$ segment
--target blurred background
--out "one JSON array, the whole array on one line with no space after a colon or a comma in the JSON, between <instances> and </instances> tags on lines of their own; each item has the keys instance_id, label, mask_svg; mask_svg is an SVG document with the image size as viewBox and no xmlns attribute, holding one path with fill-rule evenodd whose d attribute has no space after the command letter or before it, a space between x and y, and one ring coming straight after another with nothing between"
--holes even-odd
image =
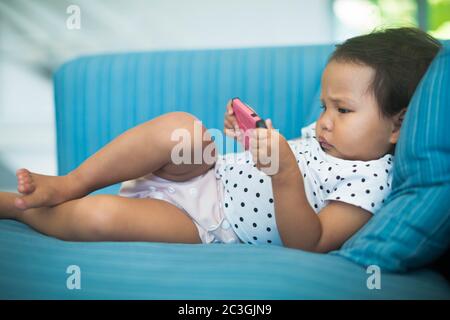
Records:
<instances>
[{"instance_id":1,"label":"blurred background","mask_svg":"<svg viewBox=\"0 0 450 320\"><path fill-rule=\"evenodd\" d=\"M75 1L59 0L0 0L0 191L14 191L16 187L15 172L21 166L43 174L57 174L55 125L54 120L52 74L64 62L77 56L107 52L152 50L284 46L325 43L336 43L353 36L369 32L377 27L390 26L416 26L441 39L450 39L450 0L226 0L79 0Z\"/></svg>"}]
</instances>

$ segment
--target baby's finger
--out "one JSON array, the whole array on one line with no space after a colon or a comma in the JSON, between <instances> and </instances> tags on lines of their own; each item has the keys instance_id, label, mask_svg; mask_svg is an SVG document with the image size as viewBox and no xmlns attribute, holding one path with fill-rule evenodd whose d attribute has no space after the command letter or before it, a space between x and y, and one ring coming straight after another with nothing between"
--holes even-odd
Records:
<instances>
[{"instance_id":1,"label":"baby's finger","mask_svg":"<svg viewBox=\"0 0 450 320\"><path fill-rule=\"evenodd\" d=\"M224 121L224 126L229 129L233 129L233 131L235 127L234 126L232 122L230 121L232 120L226 119Z\"/></svg>"},{"instance_id":2,"label":"baby's finger","mask_svg":"<svg viewBox=\"0 0 450 320\"><path fill-rule=\"evenodd\" d=\"M231 122L233 125L237 125L237 122L235 114L234 113L232 114L228 114L224 117L226 118L231 121Z\"/></svg>"},{"instance_id":3,"label":"baby's finger","mask_svg":"<svg viewBox=\"0 0 450 320\"><path fill-rule=\"evenodd\" d=\"M258 147L258 157L260 160L260 162L265 162L268 156L269 152L269 147L267 143L267 140L261 141L260 139Z\"/></svg>"},{"instance_id":4,"label":"baby's finger","mask_svg":"<svg viewBox=\"0 0 450 320\"><path fill-rule=\"evenodd\" d=\"M256 130L252 129L249 129L246 134L249 136L250 143L250 147L256 152L258 148L258 139L257 135Z\"/></svg>"},{"instance_id":5,"label":"baby's finger","mask_svg":"<svg viewBox=\"0 0 450 320\"><path fill-rule=\"evenodd\" d=\"M259 137L258 133L258 129L250 129L249 128L248 133L251 139L255 141L256 142L258 141Z\"/></svg>"},{"instance_id":6,"label":"baby's finger","mask_svg":"<svg viewBox=\"0 0 450 320\"><path fill-rule=\"evenodd\" d=\"M267 131L268 131L267 129L257 128L255 129L256 135L256 137L259 139L257 140L267 139Z\"/></svg>"},{"instance_id":7,"label":"baby's finger","mask_svg":"<svg viewBox=\"0 0 450 320\"><path fill-rule=\"evenodd\" d=\"M228 115L232 115L234 114L232 106L232 100L229 100L229 101L226 107L227 113Z\"/></svg>"},{"instance_id":8,"label":"baby's finger","mask_svg":"<svg viewBox=\"0 0 450 320\"><path fill-rule=\"evenodd\" d=\"M239 126L237 120L235 116L228 116L227 119L232 125L235 128L239 128Z\"/></svg>"},{"instance_id":9,"label":"baby's finger","mask_svg":"<svg viewBox=\"0 0 450 320\"><path fill-rule=\"evenodd\" d=\"M231 115L226 112L224 116L224 119L229 121L233 126L236 126L237 124L237 120L234 114L232 115Z\"/></svg>"},{"instance_id":10,"label":"baby's finger","mask_svg":"<svg viewBox=\"0 0 450 320\"><path fill-rule=\"evenodd\" d=\"M242 142L244 138L241 132L242 131L238 131L237 133L236 131L236 137L239 142Z\"/></svg>"},{"instance_id":11,"label":"baby's finger","mask_svg":"<svg viewBox=\"0 0 450 320\"><path fill-rule=\"evenodd\" d=\"M233 129L225 128L225 130L224 131L227 136L235 138L236 136L236 134L234 130Z\"/></svg>"}]
</instances>

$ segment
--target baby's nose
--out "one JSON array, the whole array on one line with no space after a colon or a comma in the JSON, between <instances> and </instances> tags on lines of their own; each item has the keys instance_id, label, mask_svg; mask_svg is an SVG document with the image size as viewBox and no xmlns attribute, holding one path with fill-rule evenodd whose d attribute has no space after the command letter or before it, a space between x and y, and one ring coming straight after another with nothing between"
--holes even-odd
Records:
<instances>
[{"instance_id":1,"label":"baby's nose","mask_svg":"<svg viewBox=\"0 0 450 320\"><path fill-rule=\"evenodd\" d=\"M333 121L329 118L322 117L319 121L319 128L322 130L328 131L332 131L333 127Z\"/></svg>"}]
</instances>

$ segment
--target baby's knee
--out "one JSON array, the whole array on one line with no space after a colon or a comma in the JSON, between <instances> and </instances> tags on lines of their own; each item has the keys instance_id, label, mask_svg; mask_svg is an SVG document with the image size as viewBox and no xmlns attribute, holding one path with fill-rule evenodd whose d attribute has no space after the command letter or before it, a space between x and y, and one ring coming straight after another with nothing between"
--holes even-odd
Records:
<instances>
[{"instance_id":1,"label":"baby's knee","mask_svg":"<svg viewBox=\"0 0 450 320\"><path fill-rule=\"evenodd\" d=\"M177 128L184 128L190 130L194 128L194 125L197 121L199 125L200 124L200 120L190 113L182 111L173 111L175 112L170 112L166 114L165 115L173 126Z\"/></svg>"},{"instance_id":2,"label":"baby's knee","mask_svg":"<svg viewBox=\"0 0 450 320\"><path fill-rule=\"evenodd\" d=\"M208 130L198 118L191 114L186 112L178 111L169 113L168 116L171 117L171 126L169 126L171 131L171 141L174 136L178 138L186 139L187 138L192 148L199 148L204 149L213 142L212 136ZM172 134L175 132L172 130L184 130L179 132L179 134Z\"/></svg>"},{"instance_id":3,"label":"baby's knee","mask_svg":"<svg viewBox=\"0 0 450 320\"><path fill-rule=\"evenodd\" d=\"M110 236L114 228L114 218L117 213L117 204L116 206L114 196L110 195L94 195L83 198L79 204L74 218L79 221L80 228L79 232L82 237L88 240L103 240Z\"/></svg>"}]
</instances>

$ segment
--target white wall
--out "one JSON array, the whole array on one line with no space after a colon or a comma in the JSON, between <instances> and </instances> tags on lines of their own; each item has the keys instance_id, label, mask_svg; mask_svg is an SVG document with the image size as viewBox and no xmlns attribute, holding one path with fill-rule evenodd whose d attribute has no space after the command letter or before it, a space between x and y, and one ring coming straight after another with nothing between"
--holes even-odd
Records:
<instances>
[{"instance_id":1,"label":"white wall","mask_svg":"<svg viewBox=\"0 0 450 320\"><path fill-rule=\"evenodd\" d=\"M80 0L76 1L58 0L29 1L25 0L0 0L0 189L12 189L16 186L11 184L16 169L23 167L46 174L56 174L57 169L51 72L62 62L79 55L112 51L245 47L262 46L293 45L309 43L326 43L332 41L331 14L329 0L231 0L225 1L203 0L116 0L106 1ZM67 15L66 10L70 4L77 4L81 11L81 30L68 30L66 26Z\"/></svg>"}]
</instances>

